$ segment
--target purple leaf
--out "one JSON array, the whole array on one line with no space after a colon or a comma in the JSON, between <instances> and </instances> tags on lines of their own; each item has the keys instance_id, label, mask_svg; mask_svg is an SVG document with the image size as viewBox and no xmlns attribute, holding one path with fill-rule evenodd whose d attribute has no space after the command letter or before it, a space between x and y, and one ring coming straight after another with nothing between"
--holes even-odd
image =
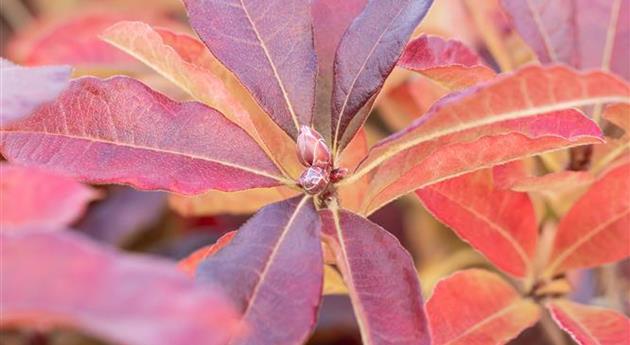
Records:
<instances>
[{"instance_id":1,"label":"purple leaf","mask_svg":"<svg viewBox=\"0 0 630 345\"><path fill-rule=\"evenodd\" d=\"M332 120L333 152L338 152L349 143L366 119L368 112L362 112L360 116L355 116L380 90L385 80L394 67L404 48L410 35L425 15L432 4L432 0L369 0L362 13L355 19L342 38L336 53L334 69L335 74L334 78L332 102Z\"/></svg>"},{"instance_id":2,"label":"purple leaf","mask_svg":"<svg viewBox=\"0 0 630 345\"><path fill-rule=\"evenodd\" d=\"M311 124L315 89L315 81L317 69L312 30L311 7L309 0L268 0L264 1L244 0L185 0L191 25L211 51L227 68L234 72L263 108L282 129L295 139L301 124Z\"/></svg>"},{"instance_id":3,"label":"purple leaf","mask_svg":"<svg viewBox=\"0 0 630 345\"><path fill-rule=\"evenodd\" d=\"M368 0L314 0L312 7L315 47L317 55L318 70L316 90L316 99L314 112L313 124L319 133L325 138L328 145L332 145L331 118L330 108L334 75L334 65L335 53L344 34L347 29L366 4Z\"/></svg>"},{"instance_id":4,"label":"purple leaf","mask_svg":"<svg viewBox=\"0 0 630 345\"><path fill-rule=\"evenodd\" d=\"M200 264L196 276L200 281L223 286L243 316L242 321L248 330L246 334L232 340L231 344L301 344L305 342L315 324L322 292L323 262L320 240L320 219L314 207L312 199L307 197L298 197L273 204L264 208L238 230L235 236L228 245Z\"/></svg>"},{"instance_id":5,"label":"purple leaf","mask_svg":"<svg viewBox=\"0 0 630 345\"><path fill-rule=\"evenodd\" d=\"M361 332L364 344L377 345L403 344L418 345L430 343L427 327L427 322L423 307L421 291L416 271L409 253L404 249L395 237L379 226L360 216L347 211L333 208L321 212L323 224L322 233L335 254L338 267L341 271L349 291L355 313Z\"/></svg>"}]
</instances>

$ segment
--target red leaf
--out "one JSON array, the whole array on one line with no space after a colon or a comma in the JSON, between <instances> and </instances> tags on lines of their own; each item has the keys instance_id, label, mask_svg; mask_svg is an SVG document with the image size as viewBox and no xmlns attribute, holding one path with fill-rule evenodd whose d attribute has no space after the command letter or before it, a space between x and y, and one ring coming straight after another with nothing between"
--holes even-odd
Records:
<instances>
[{"instance_id":1,"label":"red leaf","mask_svg":"<svg viewBox=\"0 0 630 345\"><path fill-rule=\"evenodd\" d=\"M197 279L203 282L216 284L223 287L243 314L242 322L249 328L247 334L234 339L229 344L300 344L305 342L315 324L321 296L323 276L323 261L320 240L320 221L311 199L307 197L298 197L273 204L262 209L239 230L229 244L217 253L201 263L197 271Z\"/></svg>"},{"instance_id":2,"label":"red leaf","mask_svg":"<svg viewBox=\"0 0 630 345\"><path fill-rule=\"evenodd\" d=\"M220 250L229 244L234 236L236 235L236 231L230 231L222 236L214 243L210 245L205 246L197 250L191 254L187 257L179 261L178 265L179 269L180 269L188 274L192 277L196 276L196 271L199 264L208 257L209 257L215 254Z\"/></svg>"},{"instance_id":3,"label":"red leaf","mask_svg":"<svg viewBox=\"0 0 630 345\"><path fill-rule=\"evenodd\" d=\"M630 197L630 178L630 161L627 156L624 161L616 165L603 174L576 203L560 222L554 244L547 271L550 275L572 269L598 266L605 263L620 260L630 255L630 230Z\"/></svg>"},{"instance_id":4,"label":"red leaf","mask_svg":"<svg viewBox=\"0 0 630 345\"><path fill-rule=\"evenodd\" d=\"M581 69L599 68L612 71L630 81L630 46L627 41L630 37L630 1L626 0L595 1L591 0L562 0L550 2L543 0L503 0L504 7L511 16L517 29L523 37L534 50L542 63L552 63L563 62Z\"/></svg>"},{"instance_id":5,"label":"red leaf","mask_svg":"<svg viewBox=\"0 0 630 345\"><path fill-rule=\"evenodd\" d=\"M417 345L430 343L425 316L423 309L421 292L416 271L409 253L402 247L396 238L379 226L360 216L344 210L334 209L321 211L323 223L323 232L326 240L336 255L337 265L341 271L348 288L356 318L360 327L363 343L372 345L387 344L410 344Z\"/></svg>"},{"instance_id":6,"label":"red leaf","mask_svg":"<svg viewBox=\"0 0 630 345\"><path fill-rule=\"evenodd\" d=\"M202 103L217 110L248 133L282 169L292 176L297 177L302 166L297 160L294 141L276 125L266 113L258 106L244 87L208 50L202 42L186 34L175 33L164 29L155 29L143 22L120 22L104 31L102 35L103 39L138 59Z\"/></svg>"},{"instance_id":7,"label":"red leaf","mask_svg":"<svg viewBox=\"0 0 630 345\"><path fill-rule=\"evenodd\" d=\"M416 193L426 208L439 220L451 228L462 238L487 257L497 267L517 277L523 277L532 272L532 261L536 248L538 227L533 205L527 194L497 189L492 182L492 170L483 170L419 189Z\"/></svg>"},{"instance_id":8,"label":"red leaf","mask_svg":"<svg viewBox=\"0 0 630 345\"><path fill-rule=\"evenodd\" d=\"M499 77L493 81L452 94L437 102L427 114L414 122L410 126L375 145L355 173L345 180L348 184L377 168L372 183L375 195L385 188L391 189L381 194L369 209L375 209L401 195L428 184L481 168L554 149L599 142L600 132L594 123L573 110L560 110L606 102L627 102L630 92L627 84L607 74L599 72L580 74L563 67L546 68L535 66L529 66L515 73ZM456 145L470 153L466 155L453 150L443 155L451 155L451 162L437 157L436 149L450 150L446 145ZM426 169L432 167L424 176L413 169ZM431 164L441 164L440 170L425 161L435 159ZM478 146L473 147L469 144L476 141Z\"/></svg>"},{"instance_id":9,"label":"red leaf","mask_svg":"<svg viewBox=\"0 0 630 345\"><path fill-rule=\"evenodd\" d=\"M312 6L314 40L317 57L318 71L316 87L316 95L313 124L316 129L325 139L328 145L332 145L332 127L330 108L334 75L334 59L337 48L346 30L365 5L368 0L314 0Z\"/></svg>"},{"instance_id":10,"label":"red leaf","mask_svg":"<svg viewBox=\"0 0 630 345\"><path fill-rule=\"evenodd\" d=\"M427 303L427 312L429 316L430 328L433 341L433 345L440 345L445 344L454 345L458 344L467 345L503 344L516 337L520 332L536 323L539 318L540 308L532 301L522 298L516 290L498 275L484 270L471 269L458 272L439 282L434 289L433 294Z\"/></svg>"},{"instance_id":11,"label":"red leaf","mask_svg":"<svg viewBox=\"0 0 630 345\"><path fill-rule=\"evenodd\" d=\"M14 64L7 60L0 58L0 72L2 76L0 87L2 88L2 92L0 96L0 125L4 126L7 122L16 120L29 114L42 104L54 100L68 85L71 72L71 67L67 66L52 66L32 68L22 67Z\"/></svg>"},{"instance_id":12,"label":"red leaf","mask_svg":"<svg viewBox=\"0 0 630 345\"><path fill-rule=\"evenodd\" d=\"M216 111L195 102L177 103L154 91L137 81L124 77L106 79L84 78L74 81L55 103L40 108L37 113L27 119L8 126L2 132L2 152L9 160L30 165L42 165L87 181L98 183L127 183L141 189L166 189L181 193L198 193L212 188L229 191L276 185L284 180L274 164L247 134Z\"/></svg>"},{"instance_id":13,"label":"red leaf","mask_svg":"<svg viewBox=\"0 0 630 345\"><path fill-rule=\"evenodd\" d=\"M548 303L547 305L554 319L562 329L566 331L579 345L617 345L630 343L630 320L625 316L615 311L589 306L582 305L566 300L558 300Z\"/></svg>"},{"instance_id":14,"label":"red leaf","mask_svg":"<svg viewBox=\"0 0 630 345\"><path fill-rule=\"evenodd\" d=\"M0 167L1 180L0 189L0 231L12 231L26 228L55 229L61 228L70 224L78 218L84 211L88 203L97 197L97 193L91 189L69 178L43 170L32 168L28 168L2 163Z\"/></svg>"},{"instance_id":15,"label":"red leaf","mask_svg":"<svg viewBox=\"0 0 630 345\"><path fill-rule=\"evenodd\" d=\"M495 72L482 64L476 53L459 41L453 40L446 41L436 36L428 36L424 35L408 43L398 63L399 66L418 72L449 89L454 90L471 86L484 81L491 79L495 76Z\"/></svg>"},{"instance_id":16,"label":"red leaf","mask_svg":"<svg viewBox=\"0 0 630 345\"><path fill-rule=\"evenodd\" d=\"M600 143L600 132L596 124L576 110L567 110L516 120L512 120L460 132L418 145L393 158L377 170L372 178L368 196L365 200L363 209L369 214L391 201L416 189L446 180L469 172L548 151L591 143Z\"/></svg>"},{"instance_id":17,"label":"red leaf","mask_svg":"<svg viewBox=\"0 0 630 345\"><path fill-rule=\"evenodd\" d=\"M309 0L269 0L264 2L248 0L185 0L191 25L211 51L223 64L233 71L261 105L280 127L295 139L301 124L311 124L317 69L312 30L311 7Z\"/></svg>"},{"instance_id":18,"label":"red leaf","mask_svg":"<svg viewBox=\"0 0 630 345\"><path fill-rule=\"evenodd\" d=\"M382 87L385 80L394 67L410 35L425 15L432 3L432 0L391 0L387 1L369 1L360 15L355 19L342 38L336 53L334 72L335 70L332 101L332 120L333 152L338 152L349 143L366 119L368 112L359 112L378 92Z\"/></svg>"},{"instance_id":19,"label":"red leaf","mask_svg":"<svg viewBox=\"0 0 630 345\"><path fill-rule=\"evenodd\" d=\"M237 329L237 315L228 303L213 291L194 286L194 282L178 271L174 264L161 260L124 254L101 248L76 233L65 231L61 232L24 232L0 235L0 266L3 276L0 292L0 304L4 307L0 317L0 326L5 327L19 325L72 326L117 343L133 345L212 344L223 344Z\"/></svg>"}]
</instances>

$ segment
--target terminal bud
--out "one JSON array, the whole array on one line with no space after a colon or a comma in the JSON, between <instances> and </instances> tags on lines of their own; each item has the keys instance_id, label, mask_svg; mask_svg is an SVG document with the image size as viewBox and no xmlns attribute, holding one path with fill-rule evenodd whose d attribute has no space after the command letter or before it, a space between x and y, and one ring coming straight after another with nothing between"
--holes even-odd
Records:
<instances>
[{"instance_id":1,"label":"terminal bud","mask_svg":"<svg viewBox=\"0 0 630 345\"><path fill-rule=\"evenodd\" d=\"M298 153L298 157L301 163L306 166L314 166L326 169L331 165L331 153L322 136L313 129L307 126L302 126L300 133L297 139Z\"/></svg>"}]
</instances>

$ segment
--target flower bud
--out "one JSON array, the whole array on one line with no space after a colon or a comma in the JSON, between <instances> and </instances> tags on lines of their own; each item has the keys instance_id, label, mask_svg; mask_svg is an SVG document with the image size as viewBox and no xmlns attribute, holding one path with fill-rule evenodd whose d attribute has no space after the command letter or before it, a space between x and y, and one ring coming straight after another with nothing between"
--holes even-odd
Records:
<instances>
[{"instance_id":1,"label":"flower bud","mask_svg":"<svg viewBox=\"0 0 630 345\"><path fill-rule=\"evenodd\" d=\"M307 126L302 126L300 133L297 139L298 153L298 157L301 163L306 166L315 166L326 169L330 166L331 160L331 153L322 136L314 130Z\"/></svg>"},{"instance_id":2,"label":"flower bud","mask_svg":"<svg viewBox=\"0 0 630 345\"><path fill-rule=\"evenodd\" d=\"M328 173L325 169L318 167L310 167L304 171L299 178L299 185L309 194L318 194L324 191L327 187L329 183Z\"/></svg>"}]
</instances>

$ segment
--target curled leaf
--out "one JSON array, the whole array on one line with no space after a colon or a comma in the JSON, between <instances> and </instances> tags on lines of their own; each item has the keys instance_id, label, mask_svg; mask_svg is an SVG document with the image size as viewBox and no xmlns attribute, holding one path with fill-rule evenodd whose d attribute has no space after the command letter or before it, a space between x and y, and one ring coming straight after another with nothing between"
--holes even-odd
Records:
<instances>
[{"instance_id":1,"label":"curled leaf","mask_svg":"<svg viewBox=\"0 0 630 345\"><path fill-rule=\"evenodd\" d=\"M399 66L415 71L438 83L448 89L455 90L471 86L484 81L490 80L495 76L495 72L482 64L477 54L461 42L454 40L444 40L436 36L428 36L424 35L408 43L398 63Z\"/></svg>"}]
</instances>

